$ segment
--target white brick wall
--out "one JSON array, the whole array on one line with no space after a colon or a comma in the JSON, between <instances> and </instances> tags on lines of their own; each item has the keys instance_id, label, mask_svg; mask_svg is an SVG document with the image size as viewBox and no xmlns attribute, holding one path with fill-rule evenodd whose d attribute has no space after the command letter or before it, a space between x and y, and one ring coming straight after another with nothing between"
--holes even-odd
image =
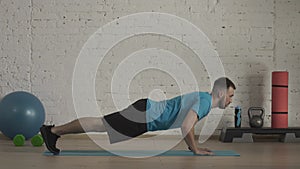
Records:
<instances>
[{"instance_id":1,"label":"white brick wall","mask_svg":"<svg viewBox=\"0 0 300 169\"><path fill-rule=\"evenodd\" d=\"M290 72L289 97L289 126L300 126L300 109L298 101L300 97L300 77L299 73L300 65L300 0L209 0L205 1L191 0L167 0L163 1L157 0L150 1L144 0L53 0L46 1L42 0L1 0L0 7L0 97L4 96L10 92L18 90L27 90L37 95L43 102L47 112L47 123L51 121L56 124L64 123L76 117L72 100L72 76L75 63L81 49L86 41L97 29L119 17L139 12L161 12L173 14L186 19L202 29L210 39L218 52L223 63L226 74L238 85L233 105L242 105L243 114L243 126L248 126L248 118L246 112L250 106L263 106L266 110L266 126L270 126L271 96L271 72L275 70L286 70ZM204 66L194 53L180 43L164 36L152 35L140 35L128 39L116 45L107 55L100 66L97 73L96 86L97 99L103 114L109 113L116 110L111 99L110 82L114 71L120 62L134 51L150 47L166 49L182 57L194 72L202 72L195 75L201 89L206 90L210 89L208 76ZM141 73L133 80L129 88L131 101L148 95L154 89L162 89L168 98L180 93L179 89L174 80L167 74L157 70L150 70ZM227 109L219 127L232 126L233 116L233 107Z\"/></svg>"}]
</instances>

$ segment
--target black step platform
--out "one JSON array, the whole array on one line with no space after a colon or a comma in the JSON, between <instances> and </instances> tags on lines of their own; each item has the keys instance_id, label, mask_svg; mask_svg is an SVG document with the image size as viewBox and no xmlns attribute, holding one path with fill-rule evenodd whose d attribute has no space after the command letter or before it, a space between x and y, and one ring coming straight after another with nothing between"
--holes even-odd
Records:
<instances>
[{"instance_id":1,"label":"black step platform","mask_svg":"<svg viewBox=\"0 0 300 169\"><path fill-rule=\"evenodd\" d=\"M277 129L271 128L223 128L223 129L220 136L220 141L225 142L253 142L253 138L252 136L253 134L264 135L279 135L279 141L284 142L300 142L300 128L281 128Z\"/></svg>"}]
</instances>

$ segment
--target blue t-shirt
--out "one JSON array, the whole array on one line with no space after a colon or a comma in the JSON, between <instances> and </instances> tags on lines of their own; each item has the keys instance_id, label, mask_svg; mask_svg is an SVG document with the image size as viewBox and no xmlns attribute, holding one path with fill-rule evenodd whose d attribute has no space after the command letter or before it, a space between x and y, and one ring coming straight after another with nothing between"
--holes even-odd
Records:
<instances>
[{"instance_id":1,"label":"blue t-shirt","mask_svg":"<svg viewBox=\"0 0 300 169\"><path fill-rule=\"evenodd\" d=\"M211 108L212 97L209 93L205 92L194 92L183 95L175 97L171 99L162 101L154 101L150 99L147 100L147 108L146 113L147 127L148 131L164 130L169 129L182 127L181 126L188 112L192 110L196 112L198 116L198 120L199 120L206 116L209 112Z\"/></svg>"}]
</instances>

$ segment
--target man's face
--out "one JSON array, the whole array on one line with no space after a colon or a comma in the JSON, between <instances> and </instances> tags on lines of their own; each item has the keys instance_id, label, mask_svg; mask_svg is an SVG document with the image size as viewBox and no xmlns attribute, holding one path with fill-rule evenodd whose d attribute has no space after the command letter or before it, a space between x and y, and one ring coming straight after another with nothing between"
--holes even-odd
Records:
<instances>
[{"instance_id":1,"label":"man's face","mask_svg":"<svg viewBox=\"0 0 300 169\"><path fill-rule=\"evenodd\" d=\"M231 87L230 86L227 90L226 94L221 97L219 105L219 108L224 109L231 103L232 103L232 98L234 95L234 89Z\"/></svg>"}]
</instances>

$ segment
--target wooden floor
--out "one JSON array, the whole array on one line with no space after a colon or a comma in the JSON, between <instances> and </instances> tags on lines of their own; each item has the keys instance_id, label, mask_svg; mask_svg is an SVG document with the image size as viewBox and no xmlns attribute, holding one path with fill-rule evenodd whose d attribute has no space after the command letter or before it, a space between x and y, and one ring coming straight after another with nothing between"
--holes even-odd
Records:
<instances>
[{"instance_id":1,"label":"wooden floor","mask_svg":"<svg viewBox=\"0 0 300 169\"><path fill-rule=\"evenodd\" d=\"M272 140L263 140L253 143L224 143L220 142L216 139L212 139L202 144L203 147L207 147L214 150L234 150L242 155L239 157L203 157L198 156L192 157L168 157L162 156L158 157L140 158L112 157L65 157L61 156L51 157L43 156L42 153L45 149L44 147L34 147L30 145L30 141L27 141L25 146L21 147L15 147L12 142L3 136L0 136L0 169L30 169L34 168L45 169L95 169L142 169L146 168L153 169L164 169L168 168L173 169L186 169L201 168L206 169L210 168L231 169L235 168L242 169L256 169L260 168L269 169L300 169L300 143L287 143L275 142ZM74 136L65 136L60 139L59 146L62 149L84 149L88 150L95 149L101 149L85 135ZM181 142L173 149L186 149L185 143ZM172 141L172 137L167 137L162 140L165 143ZM108 139L103 136L102 135L103 139Z\"/></svg>"}]
</instances>

